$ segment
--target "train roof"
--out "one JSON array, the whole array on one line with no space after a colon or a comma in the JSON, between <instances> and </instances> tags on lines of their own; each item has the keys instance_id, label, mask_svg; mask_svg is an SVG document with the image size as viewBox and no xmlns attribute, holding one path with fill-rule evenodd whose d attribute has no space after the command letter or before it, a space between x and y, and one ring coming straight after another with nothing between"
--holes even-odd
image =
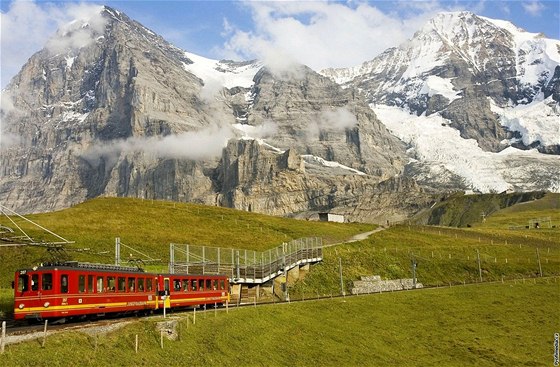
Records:
<instances>
[{"instance_id":1,"label":"train roof","mask_svg":"<svg viewBox=\"0 0 560 367\"><path fill-rule=\"evenodd\" d=\"M108 264L104 264L70 261L65 262L43 263L36 267L24 269L19 269L18 272L25 271L40 271L60 269L69 270L83 270L105 272L136 273L140 273L148 275L177 276L201 276L209 278L213 278L228 277L223 274L201 274L171 273L153 272L147 273L144 269L137 267L123 266Z\"/></svg>"},{"instance_id":2,"label":"train roof","mask_svg":"<svg viewBox=\"0 0 560 367\"><path fill-rule=\"evenodd\" d=\"M105 271L121 272L136 273L145 273L145 270L138 267L123 266L107 264L102 264L82 262L72 261L68 261L66 262L43 263L38 266L31 269L21 269L24 270L31 270L35 271L40 270L68 269L73 270L82 270Z\"/></svg>"}]
</instances>

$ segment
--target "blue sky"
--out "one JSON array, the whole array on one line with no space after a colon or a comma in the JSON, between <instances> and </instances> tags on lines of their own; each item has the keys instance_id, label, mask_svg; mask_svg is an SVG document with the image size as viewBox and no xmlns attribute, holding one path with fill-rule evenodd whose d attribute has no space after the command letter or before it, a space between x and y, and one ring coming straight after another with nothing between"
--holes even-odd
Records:
<instances>
[{"instance_id":1,"label":"blue sky","mask_svg":"<svg viewBox=\"0 0 560 367\"><path fill-rule=\"evenodd\" d=\"M371 59L388 47L395 46L412 36L427 20L440 11L470 10L477 14L493 18L507 20L533 33L543 32L550 38L560 39L560 1L533 0L503 1L482 0L476 1L387 1L338 1L334 2L300 1L273 2L267 1L61 1L1 0L1 80L3 88L33 53L39 50L58 27L83 14L94 5L108 5L122 11L182 49L207 57L241 59L274 57L295 59L314 68L354 66Z\"/></svg>"}]
</instances>

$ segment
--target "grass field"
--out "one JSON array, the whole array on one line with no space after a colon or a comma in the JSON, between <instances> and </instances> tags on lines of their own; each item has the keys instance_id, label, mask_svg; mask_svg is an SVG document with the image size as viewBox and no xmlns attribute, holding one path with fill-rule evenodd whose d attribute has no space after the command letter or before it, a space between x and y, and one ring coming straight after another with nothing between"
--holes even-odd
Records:
<instances>
[{"instance_id":1,"label":"grass field","mask_svg":"<svg viewBox=\"0 0 560 367\"><path fill-rule=\"evenodd\" d=\"M225 365L254 366L532 366L551 366L553 361L553 334L560 329L558 316L560 279L541 279L534 281L472 285L320 300L309 302L250 307L217 312L197 313L196 325L192 325L192 313L179 316L179 341L164 340L164 349L160 348L160 335L154 324L163 318L141 319L123 329L95 337L81 332L69 332L48 337L45 349L41 348L40 340L9 345L0 359L1 366L63 366L76 364L79 359L79 366L162 366L221 366ZM135 335L139 335L139 353L134 353Z\"/></svg>"},{"instance_id":2,"label":"grass field","mask_svg":"<svg viewBox=\"0 0 560 367\"><path fill-rule=\"evenodd\" d=\"M541 209L560 209L560 194L547 193L541 192L529 192L527 193L512 193L469 195L464 195L460 193L453 195L446 200L437 204L428 210L425 210L415 216L411 221L418 224L443 225L447 226L462 227L474 226L482 222L484 217L492 216L498 212L504 209L522 204L534 205L535 202L540 202ZM528 224L524 221L523 225Z\"/></svg>"},{"instance_id":3,"label":"grass field","mask_svg":"<svg viewBox=\"0 0 560 367\"><path fill-rule=\"evenodd\" d=\"M313 267L303 280L298 282L290 288L290 294L298 299L312 297L317 293L324 295L341 293L340 287L339 264L342 263L345 292L349 293L353 282L362 276L377 275L389 279L412 278L412 258L417 262L416 277L425 286L445 286L451 284L458 284L480 282L477 249L480 256L480 264L483 282L505 279L519 279L540 276L540 270L544 276L560 275L560 244L557 238L560 232L545 233L543 229L537 239L517 234L513 236L503 236L472 229L396 226L378 233L363 241L341 245L325 249L323 261Z\"/></svg>"},{"instance_id":4,"label":"grass field","mask_svg":"<svg viewBox=\"0 0 560 367\"><path fill-rule=\"evenodd\" d=\"M110 263L114 262L114 249L115 237L120 237L121 243L161 261L154 270L166 269L169 257L169 244L173 243L247 249L261 251L270 249L290 240L305 237L322 237L326 243L345 240L358 233L372 230L376 226L365 224L347 224L304 221L263 215L224 208L182 203L120 198L98 198L65 210L49 213L26 216L30 219L63 237L77 243L67 246L71 249L90 248L87 252L68 251L74 260ZM45 261L52 261L44 248L28 248L0 248L0 262L2 266L0 273L0 288L8 287L17 268L30 266ZM20 219L12 218L36 240L51 241L58 239ZM12 223L4 217L0 217L0 225L15 227ZM123 256L132 251L122 247ZM105 255L95 255L103 251Z\"/></svg>"},{"instance_id":5,"label":"grass field","mask_svg":"<svg viewBox=\"0 0 560 367\"><path fill-rule=\"evenodd\" d=\"M381 365L430 366L547 366L552 364L553 334L560 330L560 320L557 313L560 306L560 226L557 196L548 195L541 199L498 211L481 223L468 228L399 225L377 233L366 240L324 248L324 261L313 266L305 278L289 288L291 300L341 294L339 262L343 264L343 286L348 294L353 281L364 275L376 274L390 279L411 277L411 259L417 259L417 279L425 285L439 288L261 306L198 314L196 326L184 314L179 320L180 341L165 340L163 350L155 325L162 317L141 319L126 328L96 337L78 331L49 336L45 350L36 341L10 345L0 359L0 366L61 366L76 362L77 354L81 365L97 366L182 365L205 366L231 365L250 366L377 366ZM331 224L297 221L202 206L132 200L98 199L65 211L32 217L43 225L60 234L97 249L112 249L113 237L120 236L123 242L147 251L167 251L168 242L184 242L261 250L273 247L285 239L319 235L332 242L346 239L357 233L371 230L373 226ZM7 251L0 251L0 261L8 264L29 263L45 255L42 249L22 249ZM12 302L12 291L0 290L0 309L8 313ZM549 223L536 230L523 225L536 218L550 218ZM135 335L140 337L140 352L134 353ZM478 253L483 283L479 280ZM120 229L114 233L106 228Z\"/></svg>"}]
</instances>

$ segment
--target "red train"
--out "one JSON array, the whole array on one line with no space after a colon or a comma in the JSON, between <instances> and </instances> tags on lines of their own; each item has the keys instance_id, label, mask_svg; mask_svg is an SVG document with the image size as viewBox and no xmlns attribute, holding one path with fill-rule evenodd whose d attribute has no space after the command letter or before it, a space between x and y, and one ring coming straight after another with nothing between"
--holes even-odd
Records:
<instances>
[{"instance_id":1,"label":"red train","mask_svg":"<svg viewBox=\"0 0 560 367\"><path fill-rule=\"evenodd\" d=\"M102 316L109 313L147 313L164 308L191 307L208 304L223 304L230 301L229 282L227 276L210 275L164 274L148 273L136 268L88 263L68 262L61 264L51 264L17 271L15 275L14 288L14 316L15 320L28 319L35 320L72 318L88 316Z\"/></svg>"}]
</instances>

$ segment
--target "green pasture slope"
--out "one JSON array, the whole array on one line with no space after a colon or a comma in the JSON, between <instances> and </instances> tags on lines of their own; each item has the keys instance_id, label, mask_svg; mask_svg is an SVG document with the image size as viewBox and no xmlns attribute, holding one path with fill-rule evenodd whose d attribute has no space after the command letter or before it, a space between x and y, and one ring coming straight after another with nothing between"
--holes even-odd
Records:
<instances>
[{"instance_id":1,"label":"green pasture slope","mask_svg":"<svg viewBox=\"0 0 560 367\"><path fill-rule=\"evenodd\" d=\"M441 225L459 227L466 227L475 225L483 221L483 215L490 216L503 209L524 203L534 207L535 200L540 202L541 209L550 210L554 208L559 209L560 194L555 194L540 192L529 192L527 193L511 193L489 194L465 195L461 193L452 195L446 200L436 204L435 206L416 215L411 221L418 224Z\"/></svg>"},{"instance_id":2,"label":"green pasture slope","mask_svg":"<svg viewBox=\"0 0 560 367\"><path fill-rule=\"evenodd\" d=\"M480 282L478 263L479 255L483 282L507 279L520 279L541 276L560 276L560 211L557 206L560 195L547 195L540 199L497 211L484 222L469 228L398 225L377 233L366 240L324 249L324 261L315 265L303 281L290 288L290 294L297 298L312 297L317 293L321 295L340 294L340 284L339 263L343 268L343 281L346 293L350 291L353 282L361 276L378 275L388 279L412 278L412 260L417 262L416 276L425 287ZM550 222L538 229L521 227L533 218L551 218Z\"/></svg>"},{"instance_id":3,"label":"green pasture slope","mask_svg":"<svg viewBox=\"0 0 560 367\"><path fill-rule=\"evenodd\" d=\"M194 326L192 313L169 315L179 322L179 340L164 340L162 349L156 323L163 320L162 316L139 319L124 328L97 336L78 331L52 335L47 338L45 348L41 348L41 339L6 346L6 352L0 356L0 366L65 366L70 365L93 366L363 366L553 366L554 334L560 328L558 318L560 279L547 278L537 280L461 286L318 300L303 303L279 304L226 310L198 312ZM135 336L139 337L139 351L135 353Z\"/></svg>"},{"instance_id":4,"label":"green pasture slope","mask_svg":"<svg viewBox=\"0 0 560 367\"><path fill-rule=\"evenodd\" d=\"M389 279L411 277L411 260L416 259L418 282L438 288L318 300L308 303L281 304L237 309L197 315L196 326L183 316L180 322L180 341L164 341L164 349L160 349L160 337L153 324L162 318L143 319L124 329L98 336L96 349L96 338L79 332L67 333L48 337L47 348L41 349L38 341L8 346L5 354L0 357L0 365L66 365L74 360L79 349L81 365L101 366L110 365L186 365L299 366L320 365L355 366L359 365L452 366L547 366L553 363L553 334L560 330L558 311L560 307L560 220L556 196L548 195L540 199L497 211L484 222L465 228L399 225L377 233L366 240L329 247L324 250L324 261L312 267L306 277L288 288L292 300L340 294L340 262L342 266L344 292L349 294L353 281L364 275L376 274ZM250 236L272 236L281 241L288 229L264 224L283 219L267 217L258 222L270 232L258 230L250 234L235 233L251 244ZM293 238L316 234L320 227L308 228L321 223L295 222L306 229L292 230ZM372 228L344 226L331 235L332 241ZM63 235L71 226L59 219L45 225ZM240 213L226 211L223 221L234 227L241 222ZM533 219L549 217L550 221L539 229L527 228L523 224ZM95 215L94 223L111 218L115 222L127 214ZM209 213L210 228L221 228L222 218ZM148 225L139 235L129 231L131 238L149 237ZM75 223L77 235L86 227L68 216L67 222ZM172 203L148 203L143 205L159 205L175 212ZM140 352L134 353L134 336L140 336ZM208 209L194 207L198 215ZM233 213L235 220L227 218L226 213ZM87 237L89 242L95 243L95 237Z\"/></svg>"},{"instance_id":5,"label":"green pasture slope","mask_svg":"<svg viewBox=\"0 0 560 367\"><path fill-rule=\"evenodd\" d=\"M364 224L346 224L304 221L245 212L231 209L192 204L121 198L98 198L61 211L25 216L68 240L77 242L67 247L77 249L90 248L88 252L68 251L74 260L110 263L114 262L114 249L115 237L120 237L122 243L162 261L158 264L161 269L166 269L169 257L169 244L173 243L247 249L261 251L276 247L293 239L320 236L328 243L347 239L358 233L372 230L376 226ZM50 259L44 248L18 248L0 248L0 288L8 287L17 268L27 267ZM53 241L58 239L20 219L12 218L36 240ZM0 217L0 225L15 227L12 223L4 217ZM122 247L123 258L130 251ZM99 252L107 252L104 256L93 254Z\"/></svg>"}]
</instances>

